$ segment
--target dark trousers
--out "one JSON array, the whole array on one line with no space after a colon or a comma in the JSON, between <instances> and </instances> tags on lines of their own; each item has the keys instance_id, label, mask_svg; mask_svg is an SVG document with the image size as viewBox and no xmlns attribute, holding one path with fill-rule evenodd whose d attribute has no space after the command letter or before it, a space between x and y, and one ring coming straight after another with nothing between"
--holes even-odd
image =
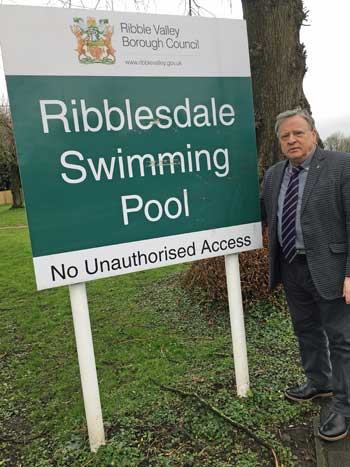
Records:
<instances>
[{"instance_id":1,"label":"dark trousers","mask_svg":"<svg viewBox=\"0 0 350 467\"><path fill-rule=\"evenodd\" d=\"M344 299L326 300L321 297L317 291L312 280L305 255L297 255L291 264L281 260L282 279L295 333L298 339L302 363L307 379L320 389L332 388L334 393L333 410L348 417L350 416L350 305L346 305Z\"/></svg>"}]
</instances>

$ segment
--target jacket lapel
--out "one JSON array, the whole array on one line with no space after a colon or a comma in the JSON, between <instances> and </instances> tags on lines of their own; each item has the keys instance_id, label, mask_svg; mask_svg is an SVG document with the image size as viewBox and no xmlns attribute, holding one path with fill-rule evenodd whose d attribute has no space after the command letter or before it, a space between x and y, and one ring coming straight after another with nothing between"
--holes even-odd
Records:
<instances>
[{"instance_id":1,"label":"jacket lapel","mask_svg":"<svg viewBox=\"0 0 350 467\"><path fill-rule=\"evenodd\" d=\"M301 210L301 215L304 210L314 186L317 182L322 171L325 165L325 156L322 150L317 148L311 163L304 190L303 195Z\"/></svg>"}]
</instances>

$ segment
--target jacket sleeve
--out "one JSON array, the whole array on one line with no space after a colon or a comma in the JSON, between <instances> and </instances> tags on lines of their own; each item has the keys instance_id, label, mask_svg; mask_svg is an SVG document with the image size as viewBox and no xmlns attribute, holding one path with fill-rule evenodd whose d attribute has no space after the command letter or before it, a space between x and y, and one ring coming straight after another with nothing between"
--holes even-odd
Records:
<instances>
[{"instance_id":1,"label":"jacket sleeve","mask_svg":"<svg viewBox=\"0 0 350 467\"><path fill-rule=\"evenodd\" d=\"M267 218L268 220L266 205L268 195L269 195L267 191L268 180L270 179L271 175L271 167L265 174L260 186L260 203L261 217L263 225L265 228L267 225Z\"/></svg>"},{"instance_id":2,"label":"jacket sleeve","mask_svg":"<svg viewBox=\"0 0 350 467\"><path fill-rule=\"evenodd\" d=\"M342 172L342 185L341 183L343 205L344 209L346 226L347 238L348 249L345 275L350 277L350 154L347 154L344 165L344 169Z\"/></svg>"}]
</instances>

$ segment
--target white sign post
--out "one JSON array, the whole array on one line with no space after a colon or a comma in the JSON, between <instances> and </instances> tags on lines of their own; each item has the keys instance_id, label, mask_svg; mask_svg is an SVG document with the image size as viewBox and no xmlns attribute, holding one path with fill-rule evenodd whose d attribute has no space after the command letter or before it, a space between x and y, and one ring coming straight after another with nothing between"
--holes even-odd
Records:
<instances>
[{"instance_id":1,"label":"white sign post","mask_svg":"<svg viewBox=\"0 0 350 467\"><path fill-rule=\"evenodd\" d=\"M227 286L229 306L231 330L232 338L234 361L236 379L237 393L239 397L246 397L249 390L249 376L247 355L245 331L243 310L241 288L239 266L239 254L225 255L225 262Z\"/></svg>"},{"instance_id":2,"label":"white sign post","mask_svg":"<svg viewBox=\"0 0 350 467\"><path fill-rule=\"evenodd\" d=\"M92 335L91 330L88 306L85 283L69 285L70 297L74 326L81 380L83 396L91 451L96 452L99 447L105 443L104 431L96 368L95 361Z\"/></svg>"}]
</instances>

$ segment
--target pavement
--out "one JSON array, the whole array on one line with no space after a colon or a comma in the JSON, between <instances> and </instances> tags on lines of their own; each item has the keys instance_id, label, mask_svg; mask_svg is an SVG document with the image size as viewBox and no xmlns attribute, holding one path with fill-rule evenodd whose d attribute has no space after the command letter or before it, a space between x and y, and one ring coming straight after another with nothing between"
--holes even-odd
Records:
<instances>
[{"instance_id":1,"label":"pavement","mask_svg":"<svg viewBox=\"0 0 350 467\"><path fill-rule=\"evenodd\" d=\"M327 442L322 440L317 436L320 419L324 420L329 411L330 405L329 403L322 403L320 416L314 418L314 430L316 450L317 460L317 467L350 467L350 436L338 441L332 442Z\"/></svg>"}]
</instances>

